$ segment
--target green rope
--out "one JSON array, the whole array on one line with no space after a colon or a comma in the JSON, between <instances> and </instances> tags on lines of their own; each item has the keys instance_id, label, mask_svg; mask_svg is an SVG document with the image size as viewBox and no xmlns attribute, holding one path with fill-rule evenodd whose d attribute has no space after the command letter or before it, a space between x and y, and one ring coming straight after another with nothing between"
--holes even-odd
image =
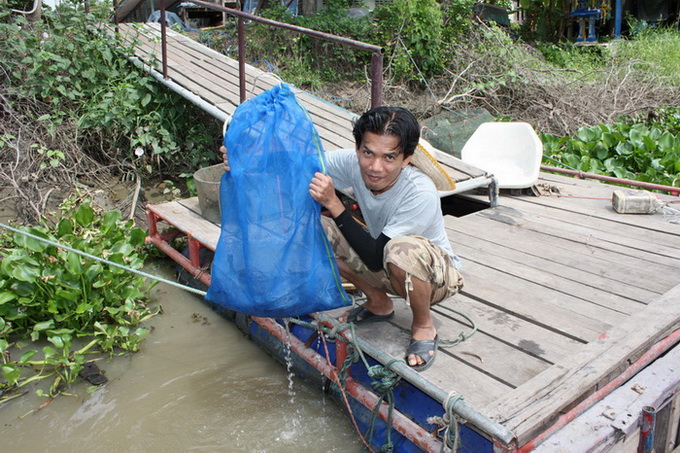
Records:
<instances>
[{"instance_id":1,"label":"green rope","mask_svg":"<svg viewBox=\"0 0 680 453\"><path fill-rule=\"evenodd\" d=\"M459 344L468 339L477 332L478 329L476 323L466 314L456 310L452 309L454 313L458 314L464 318L470 323L471 327L471 331L468 333L462 332L454 339L443 339L439 341L439 346L446 348L455 346Z\"/></svg>"},{"instance_id":2,"label":"green rope","mask_svg":"<svg viewBox=\"0 0 680 453\"><path fill-rule=\"evenodd\" d=\"M291 317L288 321L313 329L317 330L333 339L338 339L340 331L349 329L352 336L347 345L347 355L340 369L338 379L343 390L346 389L346 381L350 367L360 360L364 363L372 387L379 396L377 401L372 411L371 419L365 437L370 441L374 434L376 420L383 402L388 404L387 430L385 444L381 447L380 452L389 453L393 452L394 447L391 436L393 427L393 417L395 406L393 390L400 381L402 377L390 369L392 364L398 362L406 363L403 359L392 359L384 365L378 364L370 367L363 352L355 341L356 331L354 323L341 323L330 329L317 322L307 322ZM429 417L428 423L435 424L444 429L442 447L442 451L457 451L460 444L460 433L458 419L453 410L456 403L464 398L463 396L452 392L443 403L446 414L442 417ZM456 310L451 310L467 320L471 326L471 330L467 332L462 332L454 339L439 340L439 347L452 347L468 339L477 332L477 325L468 315ZM331 382L334 389L339 390L337 383Z\"/></svg>"},{"instance_id":3,"label":"green rope","mask_svg":"<svg viewBox=\"0 0 680 453\"><path fill-rule=\"evenodd\" d=\"M355 323L341 323L330 329L317 322L309 322L294 318L287 318L286 321L316 330L330 338L337 339L339 331L350 329L352 336L346 347L347 355L340 368L338 379L342 390L346 390L346 382L350 367L361 359L366 369L368 376L371 380L371 387L380 395L372 411L370 423L365 435L365 439L371 440L375 430L375 423L382 405L385 401L388 405L387 431L385 444L381 447L380 452L389 453L393 452L394 446L391 436L393 428L393 417L395 407L393 389L401 381L401 376L391 370L390 366L396 362L404 362L404 359L394 359L383 365L379 364L370 366L363 352L356 342L352 341L356 336ZM333 388L339 391L338 384L332 381Z\"/></svg>"},{"instance_id":4,"label":"green rope","mask_svg":"<svg viewBox=\"0 0 680 453\"><path fill-rule=\"evenodd\" d=\"M393 417L395 405L393 390L402 378L389 368L394 362L404 362L404 359L394 359L383 365L375 365L368 368L368 376L372 379L371 386L378 392L380 396L373 409L370 424L366 434L367 439L372 439L376 420L381 406L384 401L388 404L387 430L385 443L381 448L380 452L389 453L393 452L394 446L391 437L393 426Z\"/></svg>"}]
</instances>

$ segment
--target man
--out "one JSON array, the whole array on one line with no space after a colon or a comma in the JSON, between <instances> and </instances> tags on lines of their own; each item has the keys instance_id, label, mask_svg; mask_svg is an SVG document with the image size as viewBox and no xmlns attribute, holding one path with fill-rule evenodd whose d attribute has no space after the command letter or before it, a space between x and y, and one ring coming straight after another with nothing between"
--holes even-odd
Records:
<instances>
[{"instance_id":1,"label":"man","mask_svg":"<svg viewBox=\"0 0 680 453\"><path fill-rule=\"evenodd\" d=\"M406 353L406 362L418 372L432 365L438 344L438 338L429 307L456 293L463 286L463 279L457 269L459 261L452 250L445 231L439 196L432 180L421 171L409 164L420 138L420 127L414 115L406 109L395 107L377 107L363 114L354 125L355 149L327 152L328 174L316 173L310 184L310 195L329 211L331 219L323 218L324 227L335 252L341 276L366 295L366 303L347 312L347 320L357 324L388 320L394 316L393 300L387 294L397 294L409 303L412 313L411 340ZM336 194L335 189L350 191L358 203L366 225L365 229L352 217Z\"/></svg>"},{"instance_id":2,"label":"man","mask_svg":"<svg viewBox=\"0 0 680 453\"><path fill-rule=\"evenodd\" d=\"M309 186L309 194L329 211L330 217L322 217L324 228L333 247L341 276L366 295L366 303L347 312L347 321L358 324L389 320L394 316L393 300L387 294L395 294L405 299L412 310L411 340L406 352L406 362L417 371L426 370L433 362L438 344L438 338L429 307L456 293L463 286L463 279L457 268L459 261L452 250L445 231L438 193L431 179L421 171L409 164L419 140L420 128L415 116L406 109L395 107L377 107L363 114L354 125L355 149L338 150L327 153L327 175L316 173ZM350 191L359 206L367 227L360 225L347 210L337 195L336 189Z\"/></svg>"}]
</instances>

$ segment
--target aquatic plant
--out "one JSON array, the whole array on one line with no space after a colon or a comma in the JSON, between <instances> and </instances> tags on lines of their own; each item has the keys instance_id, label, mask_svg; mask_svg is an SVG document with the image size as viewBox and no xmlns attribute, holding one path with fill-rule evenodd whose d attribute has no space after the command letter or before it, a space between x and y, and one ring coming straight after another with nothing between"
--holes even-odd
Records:
<instances>
[{"instance_id":1,"label":"aquatic plant","mask_svg":"<svg viewBox=\"0 0 680 453\"><path fill-rule=\"evenodd\" d=\"M680 108L669 108L656 111L647 118L635 118L625 119L609 125L605 124L580 128L574 137L559 137L548 134L542 134L541 138L544 144L544 154L551 162L558 162L570 168L588 172L678 187L680 183L680 119Z\"/></svg>"},{"instance_id":2,"label":"aquatic plant","mask_svg":"<svg viewBox=\"0 0 680 453\"><path fill-rule=\"evenodd\" d=\"M0 403L17 395L16 390L38 380L49 378L53 380L48 391L38 390L39 394L54 396L64 391L66 385L74 382L90 356L98 358L108 355L137 351L149 329L140 325L158 312L148 306L149 290L156 284L122 268L138 269L144 265L146 232L123 219L118 211L101 212L88 200L81 200L71 197L63 202L56 221L45 220L37 226L14 228L16 232L0 232ZM102 263L83 256L74 250L105 259L122 267Z\"/></svg>"}]
</instances>

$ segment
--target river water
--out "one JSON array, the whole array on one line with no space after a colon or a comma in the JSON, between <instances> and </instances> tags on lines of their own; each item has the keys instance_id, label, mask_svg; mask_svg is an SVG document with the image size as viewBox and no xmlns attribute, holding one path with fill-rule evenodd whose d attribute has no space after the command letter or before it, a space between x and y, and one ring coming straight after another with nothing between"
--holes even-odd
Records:
<instances>
[{"instance_id":1,"label":"river water","mask_svg":"<svg viewBox=\"0 0 680 453\"><path fill-rule=\"evenodd\" d=\"M143 344L140 352L97 362L110 381L103 386L93 387L81 381L68 390L78 396L60 396L41 409L45 399L37 397L31 392L0 407L0 451L5 452L174 452L359 452L363 450L351 423L337 404L322 395L322 390L289 375L287 369L250 342L235 326L212 311L196 296L162 283L153 290L164 312L147 323L155 328ZM169 264L151 265L145 272L170 277L172 273Z\"/></svg>"}]
</instances>

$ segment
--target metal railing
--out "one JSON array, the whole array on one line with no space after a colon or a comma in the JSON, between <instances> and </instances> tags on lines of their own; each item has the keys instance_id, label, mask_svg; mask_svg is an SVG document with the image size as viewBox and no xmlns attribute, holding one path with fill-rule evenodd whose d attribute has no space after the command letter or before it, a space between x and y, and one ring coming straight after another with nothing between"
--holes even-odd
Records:
<instances>
[{"instance_id":1,"label":"metal railing","mask_svg":"<svg viewBox=\"0 0 680 453\"><path fill-rule=\"evenodd\" d=\"M185 0L199 6L218 11L237 17L237 31L238 53L240 102L244 102L246 97L245 28L245 21L256 22L348 46L364 51L371 52L371 107L381 106L383 82L382 74L383 70L383 47L311 29L269 19L238 10L199 0ZM169 79L168 74L166 22L166 15L165 0L160 0L159 4L161 31L162 74L164 79ZM114 19L117 23L115 12Z\"/></svg>"}]
</instances>

